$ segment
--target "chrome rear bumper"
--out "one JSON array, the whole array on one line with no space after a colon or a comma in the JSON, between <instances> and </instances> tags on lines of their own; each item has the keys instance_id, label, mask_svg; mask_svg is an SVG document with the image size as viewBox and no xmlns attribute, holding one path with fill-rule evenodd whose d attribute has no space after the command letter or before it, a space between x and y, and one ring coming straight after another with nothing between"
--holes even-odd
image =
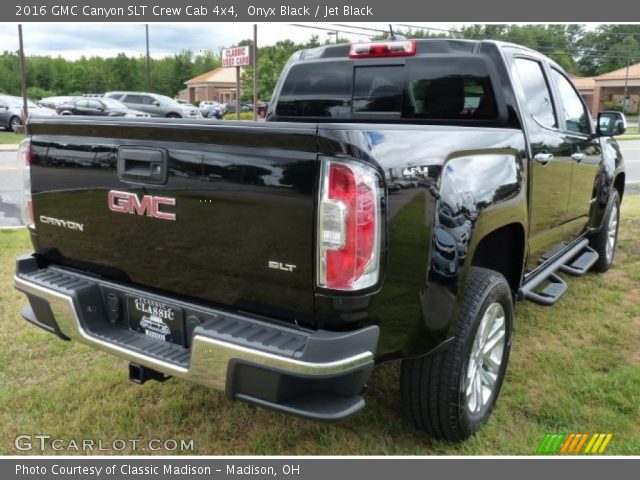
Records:
<instances>
[{"instance_id":1,"label":"chrome rear bumper","mask_svg":"<svg viewBox=\"0 0 640 480\"><path fill-rule=\"evenodd\" d=\"M348 416L363 407L364 403L359 394L373 367L375 347L378 339L378 327L371 327L344 335L325 332L293 331L275 324L260 325L260 321L211 310L212 315L226 315L241 326L246 321L246 328L269 328L284 336L290 335L303 346L293 351L283 352L265 345L252 346L242 338L228 339L205 322L193 331L189 348L169 345L175 352L171 352L164 358L148 353L142 348L134 348L135 342L140 342L140 333L131 331L122 326L111 328L105 318L102 326L99 317L101 295L98 291L106 282L55 267L50 269L38 270L32 257L21 257L14 280L16 289L26 294L32 307L23 314L27 320L62 337L80 342L128 361L173 376L226 392L231 396L302 416L323 420L332 420ZM323 412L307 411L304 405L317 403L312 399L313 391L322 391L325 385L329 397L336 397L337 403L336 409L322 408ZM199 312L206 318L207 310L202 307L194 307L194 311ZM261 382L271 383L266 392L263 386L254 385ZM86 315L93 315L93 326L85 319ZM52 318L48 318L43 302L49 307ZM87 292L91 292L92 300L87 302ZM126 286L122 286L123 294L129 293ZM335 335L335 344L331 346L332 335ZM108 288L119 288L111 283ZM323 350L335 352L323 354Z\"/></svg>"}]
</instances>

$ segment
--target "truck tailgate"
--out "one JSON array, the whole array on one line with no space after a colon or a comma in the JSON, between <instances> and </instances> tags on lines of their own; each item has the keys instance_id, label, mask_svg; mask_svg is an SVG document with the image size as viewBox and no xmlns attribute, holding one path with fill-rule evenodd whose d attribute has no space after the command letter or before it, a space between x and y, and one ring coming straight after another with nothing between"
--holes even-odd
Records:
<instances>
[{"instance_id":1,"label":"truck tailgate","mask_svg":"<svg viewBox=\"0 0 640 480\"><path fill-rule=\"evenodd\" d=\"M36 252L48 262L70 266L115 280L131 282L142 287L241 310L308 324L313 321L313 284L314 192L317 159L316 124L262 124L231 122L140 120L89 120L71 117L55 119L35 119L29 123L32 145L31 171L35 225L33 236Z\"/></svg>"}]
</instances>

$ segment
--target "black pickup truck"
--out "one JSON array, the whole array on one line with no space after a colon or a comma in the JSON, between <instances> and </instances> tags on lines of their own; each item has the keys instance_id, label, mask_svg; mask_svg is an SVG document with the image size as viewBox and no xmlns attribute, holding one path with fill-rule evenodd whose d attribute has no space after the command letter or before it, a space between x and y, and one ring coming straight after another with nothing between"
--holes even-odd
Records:
<instances>
[{"instance_id":1,"label":"black pickup truck","mask_svg":"<svg viewBox=\"0 0 640 480\"><path fill-rule=\"evenodd\" d=\"M490 416L504 378L512 339L514 302L523 299L551 306L568 288L561 274L581 276L590 269L604 273L613 262L625 175L620 151L612 136L625 131L622 114L603 112L595 123L563 69L541 54L510 43L437 39L328 46L296 53L289 61L275 89L265 123L221 122L211 120L34 118L27 125L29 137L21 147L25 186L24 211L35 253L18 258L14 284L30 301L22 313L25 319L65 340L79 341L128 361L131 381L176 377L225 391L227 396L307 418L332 421L352 415L364 406L362 394L374 366L386 361L401 360L401 403L412 424L438 438L462 441Z\"/></svg>"}]
</instances>

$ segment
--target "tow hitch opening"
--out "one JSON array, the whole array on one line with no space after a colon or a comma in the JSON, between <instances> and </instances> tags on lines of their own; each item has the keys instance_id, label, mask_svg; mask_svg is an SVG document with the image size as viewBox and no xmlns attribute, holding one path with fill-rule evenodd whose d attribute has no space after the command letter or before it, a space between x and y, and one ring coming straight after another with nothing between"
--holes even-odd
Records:
<instances>
[{"instance_id":1,"label":"tow hitch opening","mask_svg":"<svg viewBox=\"0 0 640 480\"><path fill-rule=\"evenodd\" d=\"M149 380L155 380L159 382L163 382L171 378L163 373L135 363L129 363L129 380L134 383L139 384L143 384Z\"/></svg>"}]
</instances>

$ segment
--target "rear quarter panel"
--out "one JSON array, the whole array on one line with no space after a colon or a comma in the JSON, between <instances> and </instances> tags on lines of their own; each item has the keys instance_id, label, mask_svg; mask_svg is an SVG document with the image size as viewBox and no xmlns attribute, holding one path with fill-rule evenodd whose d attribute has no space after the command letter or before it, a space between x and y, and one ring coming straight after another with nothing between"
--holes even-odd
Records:
<instances>
[{"instance_id":1,"label":"rear quarter panel","mask_svg":"<svg viewBox=\"0 0 640 480\"><path fill-rule=\"evenodd\" d=\"M369 296L339 297L320 293L316 295L318 322L330 325L348 321L379 324L381 330L378 357L401 355L405 357L425 354L443 344L455 331L457 310L475 249L482 239L497 228L514 223L526 228L527 219L525 142L522 131L514 129L393 125L336 125L321 124L319 131L320 154L355 158L375 166L384 178L387 190L386 247L386 265L381 289Z\"/></svg>"}]
</instances>

